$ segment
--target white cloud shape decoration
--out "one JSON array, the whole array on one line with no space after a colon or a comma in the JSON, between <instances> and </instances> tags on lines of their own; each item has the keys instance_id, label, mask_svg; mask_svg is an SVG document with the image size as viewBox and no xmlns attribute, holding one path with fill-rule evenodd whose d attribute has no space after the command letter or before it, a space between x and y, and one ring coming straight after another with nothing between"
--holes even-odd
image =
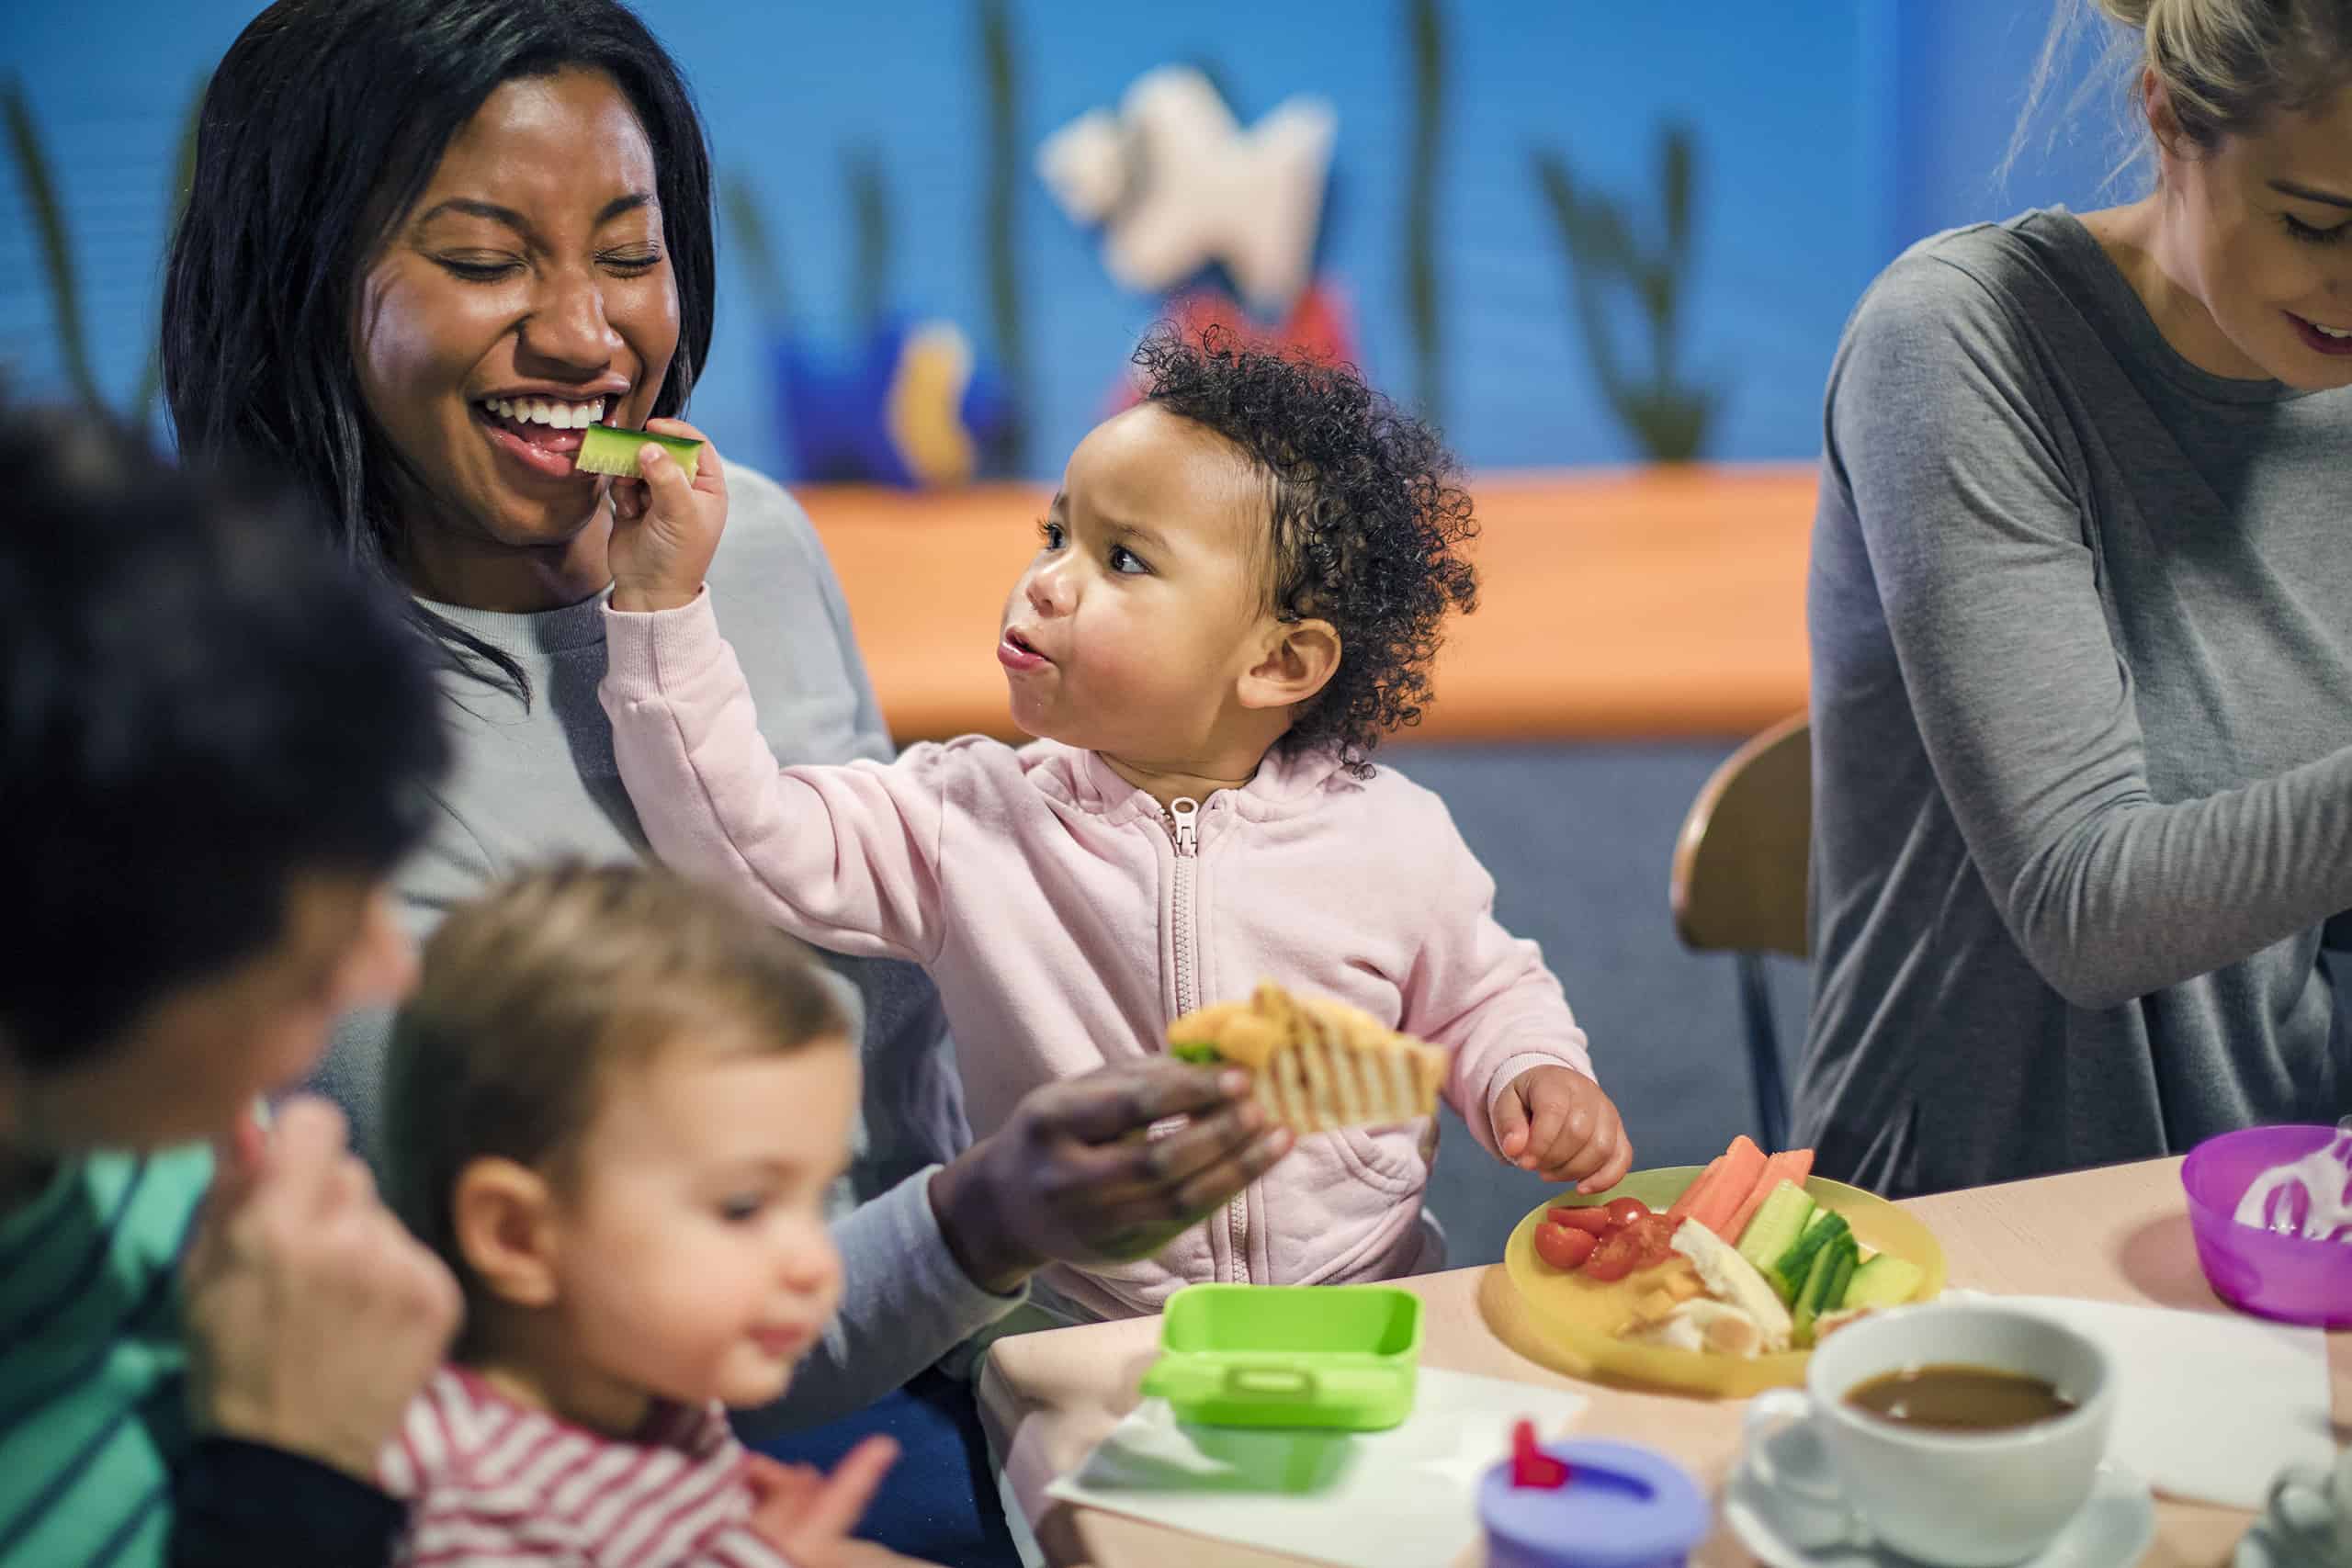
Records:
<instances>
[{"instance_id":1,"label":"white cloud shape decoration","mask_svg":"<svg viewBox=\"0 0 2352 1568\"><path fill-rule=\"evenodd\" d=\"M1188 66L1160 66L1129 86L1116 111L1092 109L1047 136L1037 151L1037 172L1074 220L1103 226L1105 267L1123 286L1148 292L1164 292L1212 262L1223 264L1250 307L1272 315L1286 312L1308 283L1336 128L1336 114L1325 99L1303 96L1288 98L1244 132L1204 74Z\"/></svg>"}]
</instances>

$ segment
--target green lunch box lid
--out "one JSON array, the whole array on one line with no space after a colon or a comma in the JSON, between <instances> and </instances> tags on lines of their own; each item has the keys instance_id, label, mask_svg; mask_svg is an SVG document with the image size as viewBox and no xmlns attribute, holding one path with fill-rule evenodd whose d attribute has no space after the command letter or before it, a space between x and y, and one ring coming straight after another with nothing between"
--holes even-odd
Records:
<instances>
[{"instance_id":1,"label":"green lunch box lid","mask_svg":"<svg viewBox=\"0 0 2352 1568\"><path fill-rule=\"evenodd\" d=\"M1161 1357L1143 1377L1142 1393L1167 1399L1180 1420L1203 1425L1375 1430L1396 1426L1410 1415L1422 1334L1422 1307L1416 1294L1389 1286L1263 1286L1209 1284L1186 1287L1169 1298L1162 1319Z\"/></svg>"}]
</instances>

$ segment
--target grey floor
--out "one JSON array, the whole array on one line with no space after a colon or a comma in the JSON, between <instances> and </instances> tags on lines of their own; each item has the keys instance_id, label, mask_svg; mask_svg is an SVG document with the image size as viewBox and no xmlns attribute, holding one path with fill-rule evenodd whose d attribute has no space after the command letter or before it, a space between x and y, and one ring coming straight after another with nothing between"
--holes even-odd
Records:
<instances>
[{"instance_id":1,"label":"grey floor","mask_svg":"<svg viewBox=\"0 0 2352 1568\"><path fill-rule=\"evenodd\" d=\"M1443 796L1468 842L1498 880L1498 916L1510 931L1538 941L1589 1037L1597 1072L1624 1116L1640 1167L1700 1162L1715 1156L1736 1134L1754 1131L1733 960L1685 952L1673 932L1667 895L1671 850L1684 813L1704 780L1737 740L1715 742L1588 746L1420 746L1384 749L1381 759ZM1558 1189L1493 1160L1448 1111L1429 1201L1448 1232L1450 1265L1493 1262L1519 1218ZM1784 1055L1801 1042L1807 976L1795 963L1776 963L1771 979Z\"/></svg>"}]
</instances>

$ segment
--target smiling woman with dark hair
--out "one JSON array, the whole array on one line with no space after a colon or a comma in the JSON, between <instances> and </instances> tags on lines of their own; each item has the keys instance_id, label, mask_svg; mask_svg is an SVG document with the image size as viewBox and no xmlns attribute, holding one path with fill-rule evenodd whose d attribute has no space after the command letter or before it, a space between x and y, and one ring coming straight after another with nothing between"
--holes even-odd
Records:
<instances>
[{"instance_id":1,"label":"smiling woman with dark hair","mask_svg":"<svg viewBox=\"0 0 2352 1568\"><path fill-rule=\"evenodd\" d=\"M252 23L219 63L203 105L193 186L169 256L163 321L164 385L184 450L241 452L300 478L352 558L431 596L466 573L449 556L462 539L558 555L541 568L593 579L602 542L583 527L596 487L550 459L540 485L519 484L469 427L495 423L483 400L492 393L601 404L605 423L635 425L682 411L708 350L715 306L709 162L699 116L673 62L639 19L619 5L453 5L445 0L281 0ZM461 662L470 655L519 682L521 666L489 640L419 602L417 618ZM536 173L562 184L490 201L514 142L555 140ZM575 286L555 313L526 305L523 290L560 257ZM522 313L537 327L506 365L484 365L481 353ZM580 309L582 288L602 295L594 312Z\"/></svg>"},{"instance_id":2,"label":"smiling woman with dark hair","mask_svg":"<svg viewBox=\"0 0 2352 1568\"><path fill-rule=\"evenodd\" d=\"M645 852L594 693L604 673L612 483L571 462L587 423L695 434L677 421L708 345L714 307L709 164L701 125L676 66L635 15L612 0L281 0L251 23L216 70L203 107L192 199L172 248L162 330L166 388L184 450L257 458L294 476L326 512L342 549L402 588L436 658L458 761L425 844L396 878L413 929L509 874L559 858L615 860ZM1175 1194L1214 1190L1213 1209L1271 1164L1278 1147L1216 1075L1160 1059L1033 1094L1004 1128L967 1147L935 993L910 964L840 959L864 1002L865 1101L857 1207L835 1224L847 1282L842 1313L768 1424L793 1427L853 1410L896 1388L1014 1304L1029 1274L1047 1262L1131 1258L1137 1194L1186 1222L1201 1210ZM831 764L893 751L853 642L839 587L806 516L774 481L734 469L734 520L708 577L712 593L750 611L738 649L776 755ZM377 1131L386 1020L379 1011L341 1032L325 1074L365 1140ZM1137 1133L1178 1113L1199 1122L1204 1161L1182 1172L1155 1168ZM923 1382L978 1442L968 1392ZM1089 1182L1112 1161L1129 1177Z\"/></svg>"}]
</instances>

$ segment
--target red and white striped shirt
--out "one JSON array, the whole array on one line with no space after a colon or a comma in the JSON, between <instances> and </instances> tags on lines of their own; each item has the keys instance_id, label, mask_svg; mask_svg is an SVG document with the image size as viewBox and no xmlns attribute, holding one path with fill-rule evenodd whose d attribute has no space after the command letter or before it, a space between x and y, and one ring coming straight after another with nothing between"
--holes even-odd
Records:
<instances>
[{"instance_id":1,"label":"red and white striped shirt","mask_svg":"<svg viewBox=\"0 0 2352 1568\"><path fill-rule=\"evenodd\" d=\"M720 1406L658 1405L631 1439L612 1439L514 1402L467 1370L445 1367L425 1385L379 1461L379 1478L385 1490L412 1503L409 1528L394 1561L401 1568L791 1568L786 1560L748 1528L754 1497L745 1473L747 1452L732 1434Z\"/></svg>"}]
</instances>

